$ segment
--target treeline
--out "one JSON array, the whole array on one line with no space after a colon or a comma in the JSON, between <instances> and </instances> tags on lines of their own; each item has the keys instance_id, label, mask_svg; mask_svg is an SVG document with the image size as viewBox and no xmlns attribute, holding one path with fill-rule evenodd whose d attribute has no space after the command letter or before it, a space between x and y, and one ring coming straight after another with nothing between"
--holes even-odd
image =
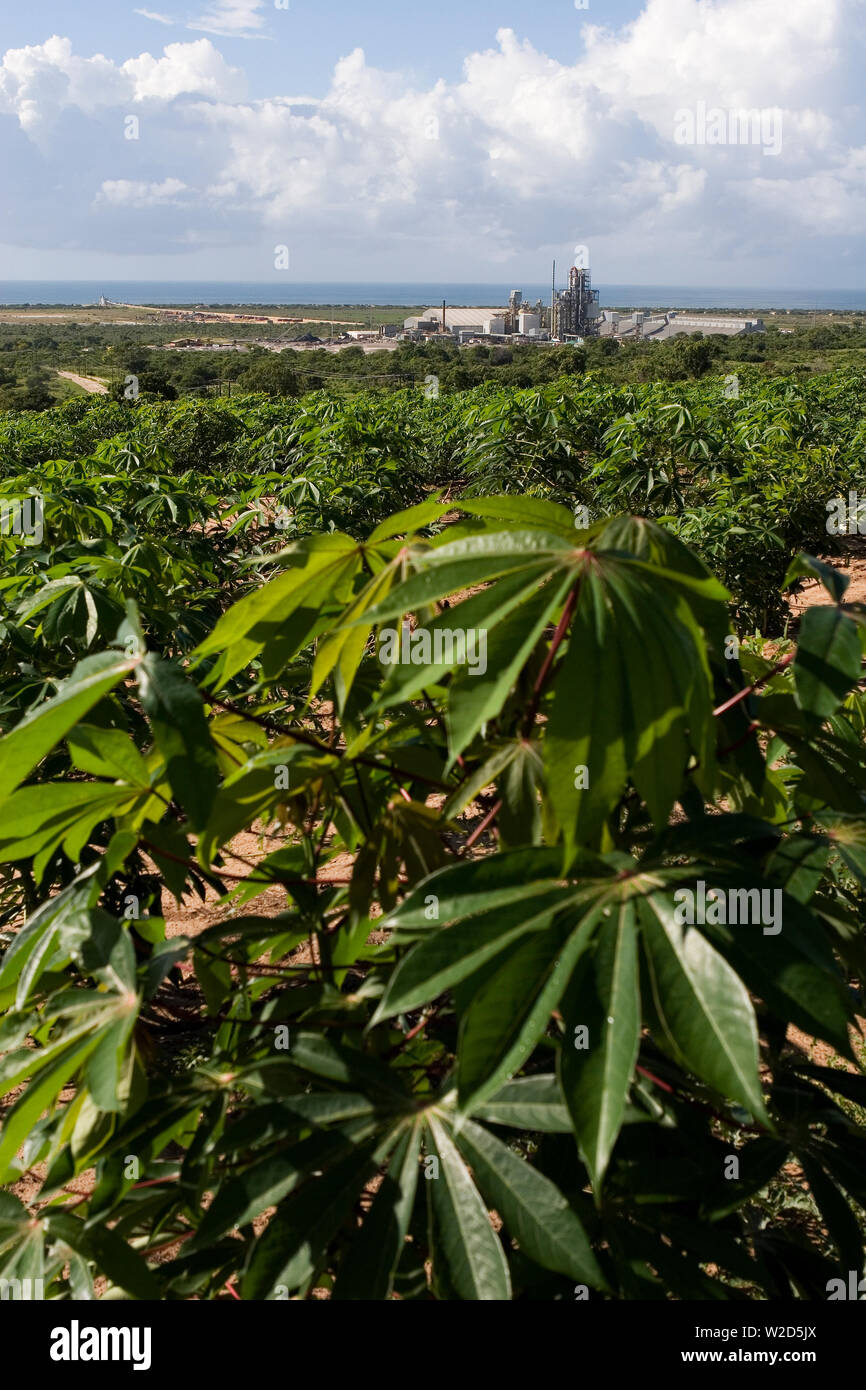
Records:
<instances>
[{"instance_id":1,"label":"treeline","mask_svg":"<svg viewBox=\"0 0 866 1390\"><path fill-rule=\"evenodd\" d=\"M461 349L453 341L400 342L393 351L366 352L355 344L334 352L321 347L268 349L252 341L244 350L206 349L181 351L164 347L160 340L177 333L177 327L141 326L40 325L23 338L19 327L0 326L0 409L42 410L54 403L59 391L56 373L59 368L105 377L115 398L123 400L131 376L146 398L173 400L189 395L229 395L261 392L277 398L297 398L322 388L341 398L367 390L388 394L416 383L432 394L462 392L487 383L516 388L541 387L561 377L589 373L602 384L690 381L718 372L738 372L752 368L767 375L805 375L831 367L852 368L866 363L866 319L854 323L824 324L783 331L772 323L766 333L737 338L716 334L619 343L609 339L588 340L583 346L484 344ZM232 335L240 339L262 333L260 326L232 325Z\"/></svg>"},{"instance_id":2,"label":"treeline","mask_svg":"<svg viewBox=\"0 0 866 1390\"><path fill-rule=\"evenodd\" d=\"M210 388L293 397L325 387L343 395L362 389L393 391L414 382L442 392L464 391L491 381L503 387L525 388L544 385L563 376L590 372L609 383L696 380L727 364L754 364L769 372L790 372L792 365L825 365L816 355L843 353L866 352L866 328L841 325L805 329L784 334L775 329L743 339L718 334L619 344L611 339L591 339L582 346L488 344L461 348L452 342L400 342L394 350L367 353L359 346L346 347L335 353L322 348L301 350L287 348L277 354L253 345L247 352L138 350L126 355L124 370L137 376L142 389L167 399Z\"/></svg>"}]
</instances>

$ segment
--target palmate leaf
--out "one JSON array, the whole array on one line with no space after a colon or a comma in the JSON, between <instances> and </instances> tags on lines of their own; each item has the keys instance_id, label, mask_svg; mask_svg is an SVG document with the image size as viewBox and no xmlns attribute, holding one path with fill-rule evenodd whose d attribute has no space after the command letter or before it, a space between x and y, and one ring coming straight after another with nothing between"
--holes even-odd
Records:
<instances>
[{"instance_id":1,"label":"palmate leaf","mask_svg":"<svg viewBox=\"0 0 866 1390\"><path fill-rule=\"evenodd\" d=\"M436 499L442 493L436 492L434 498L397 512L374 528L367 540L367 547L381 545L381 543L397 536L410 534L433 523L447 513L450 508L448 504L439 503Z\"/></svg>"},{"instance_id":2,"label":"palmate leaf","mask_svg":"<svg viewBox=\"0 0 866 1390\"><path fill-rule=\"evenodd\" d=\"M295 791L300 789L309 781L316 780L338 765L336 758L301 745L285 743L257 752L240 766L235 766L230 776L226 778L210 804L206 823L199 838L196 857L203 868L211 868L217 851L242 830L252 825L259 817L265 822L273 818L277 808ZM278 772L282 768L288 769L289 789L277 788Z\"/></svg>"},{"instance_id":3,"label":"palmate leaf","mask_svg":"<svg viewBox=\"0 0 866 1390\"><path fill-rule=\"evenodd\" d=\"M255 1079L268 1092L272 1092L281 1071L308 1073L333 1083L346 1085L376 1099L379 1105L401 1112L410 1106L409 1093L402 1074L380 1060L356 1048L339 1044L326 1034L305 1030L292 1033L289 1061L267 1060L255 1064L243 1072L244 1085Z\"/></svg>"},{"instance_id":4,"label":"palmate leaf","mask_svg":"<svg viewBox=\"0 0 866 1390\"><path fill-rule=\"evenodd\" d=\"M57 694L23 719L13 730L0 740L0 803L14 791L45 756L89 710L120 683L136 666L135 660L124 659L113 653L106 652L81 661Z\"/></svg>"},{"instance_id":5,"label":"palmate leaf","mask_svg":"<svg viewBox=\"0 0 866 1390\"><path fill-rule=\"evenodd\" d=\"M342 708L345 704L372 629L372 625L362 625L357 622L367 610L388 593L394 582L396 565L390 565L376 574L352 602L344 614L342 623L323 636L318 643L313 668L310 697L314 697L330 674L336 669L337 688Z\"/></svg>"},{"instance_id":6,"label":"palmate leaf","mask_svg":"<svg viewBox=\"0 0 866 1390\"><path fill-rule=\"evenodd\" d=\"M803 710L822 719L830 717L857 681L861 667L861 640L857 624L838 607L810 607L801 618L794 669L794 677L798 703Z\"/></svg>"},{"instance_id":7,"label":"palmate leaf","mask_svg":"<svg viewBox=\"0 0 866 1390\"><path fill-rule=\"evenodd\" d=\"M825 1171L812 1153L800 1150L797 1154L813 1196L839 1254L841 1262L846 1269L861 1269L863 1262L863 1236L858 1220L845 1196L833 1180Z\"/></svg>"},{"instance_id":8,"label":"palmate leaf","mask_svg":"<svg viewBox=\"0 0 866 1390\"><path fill-rule=\"evenodd\" d=\"M534 933L507 953L503 962L495 961L474 994L462 1018L460 1025L457 1076L460 1107L467 1110L496 1092L504 1080L525 1064L545 1029L566 988L574 965L590 942L602 910L596 903L586 914L568 908L555 918L547 931Z\"/></svg>"},{"instance_id":9,"label":"palmate leaf","mask_svg":"<svg viewBox=\"0 0 866 1390\"><path fill-rule=\"evenodd\" d=\"M83 915L99 891L95 879L100 866L97 861L82 872L77 879L40 905L17 932L5 953L0 968L0 991L19 982L34 954L45 950L44 937L49 932L56 941L58 933L66 929L82 936L86 933L86 922ZM24 986L24 999L28 992Z\"/></svg>"},{"instance_id":10,"label":"palmate leaf","mask_svg":"<svg viewBox=\"0 0 866 1390\"><path fill-rule=\"evenodd\" d=\"M721 1093L745 1106L759 1122L771 1127L765 1108L758 1069L758 1034L753 1005L742 981L696 927L677 925L673 902L655 893L638 904L652 1003L661 1031L658 1041L681 1063Z\"/></svg>"},{"instance_id":11,"label":"palmate leaf","mask_svg":"<svg viewBox=\"0 0 866 1390\"><path fill-rule=\"evenodd\" d=\"M96 1106L104 1113L126 1111L133 1059L130 1052L129 1044L137 1018L137 999L114 1023L104 1028L97 1047L88 1059L85 1076L88 1091Z\"/></svg>"},{"instance_id":12,"label":"palmate leaf","mask_svg":"<svg viewBox=\"0 0 866 1390\"><path fill-rule=\"evenodd\" d=\"M624 900L600 926L592 952L575 974L564 1003L565 1036L560 1055L560 1078L582 1154L597 1193L622 1123L639 1047L641 1019L638 973L638 947L634 900ZM589 1047L579 1047L576 1028L587 1028Z\"/></svg>"},{"instance_id":13,"label":"palmate leaf","mask_svg":"<svg viewBox=\"0 0 866 1390\"><path fill-rule=\"evenodd\" d=\"M138 1253L114 1231L104 1225L92 1226L65 1212L52 1212L45 1219L46 1231L50 1238L59 1240L71 1249L91 1260L117 1285L136 1299L157 1301L162 1297L159 1281Z\"/></svg>"},{"instance_id":14,"label":"palmate leaf","mask_svg":"<svg viewBox=\"0 0 866 1390\"><path fill-rule=\"evenodd\" d=\"M178 667L153 653L148 653L140 665L139 682L142 704L150 719L156 741L166 763L166 774L176 798L186 811L193 830L200 830L206 822L219 784L219 775L215 749L210 736L201 697L197 689Z\"/></svg>"},{"instance_id":15,"label":"palmate leaf","mask_svg":"<svg viewBox=\"0 0 866 1390\"><path fill-rule=\"evenodd\" d=\"M455 1132L455 1142L471 1168L474 1179L490 1206L496 1209L523 1252L545 1268L557 1271L597 1289L605 1289L605 1281L582 1226L566 1199L552 1182L529 1163L471 1120L463 1120Z\"/></svg>"},{"instance_id":16,"label":"palmate leaf","mask_svg":"<svg viewBox=\"0 0 866 1390\"><path fill-rule=\"evenodd\" d=\"M842 1055L852 1056L848 1027L852 1020L850 998L821 923L810 908L785 891L781 900L781 931L776 935L765 935L760 925L706 923L702 930L751 991L773 1007L779 1016L789 1020L811 1035L827 1040ZM703 870L700 875L727 894L768 885L749 873ZM669 887L674 877L685 883L683 874L670 875Z\"/></svg>"},{"instance_id":17,"label":"palmate leaf","mask_svg":"<svg viewBox=\"0 0 866 1390\"><path fill-rule=\"evenodd\" d=\"M516 742L515 755L503 770L497 782L497 789L501 802L497 818L500 845L503 850L542 842L544 831L544 769L541 739L521 739Z\"/></svg>"},{"instance_id":18,"label":"palmate leaf","mask_svg":"<svg viewBox=\"0 0 866 1390\"><path fill-rule=\"evenodd\" d=\"M805 552L800 552L791 563L783 581L782 587L787 589L796 579L807 577L818 580L837 604L842 603L847 589L850 583L850 576Z\"/></svg>"},{"instance_id":19,"label":"palmate leaf","mask_svg":"<svg viewBox=\"0 0 866 1390\"><path fill-rule=\"evenodd\" d=\"M436 633L483 633L487 650L475 652L475 668L469 678L473 687L484 685L487 673L491 671L494 684L502 682L500 698L491 709L496 713L514 678L514 672L508 680L501 663L490 651L491 637L506 628L510 631L534 631L538 623L539 611L546 613L555 606L558 589L547 585L540 587L534 573L529 576L521 571L504 577L450 608L424 627L430 634L430 659L419 664L401 663L393 666L383 687L378 703L383 708L391 707L436 684L446 674L467 660L458 643L442 637L443 660L436 660ZM513 638L502 650L508 654L509 666L515 661ZM405 586L394 591L395 601L404 593ZM486 670L480 670L482 654ZM461 748L470 739L464 738Z\"/></svg>"},{"instance_id":20,"label":"palmate leaf","mask_svg":"<svg viewBox=\"0 0 866 1390\"><path fill-rule=\"evenodd\" d=\"M558 615L572 582L571 577L554 576L536 589L520 607L495 626L490 625L487 636L486 671L480 672L465 668L459 670L447 696L447 721L450 757L449 768L469 745L487 721L497 716L527 661L543 636L545 629ZM457 621L470 625L469 601L450 610Z\"/></svg>"},{"instance_id":21,"label":"palmate leaf","mask_svg":"<svg viewBox=\"0 0 866 1390\"><path fill-rule=\"evenodd\" d=\"M316 1132L302 1142L291 1145L285 1142L296 1137L308 1125L304 1117L287 1106L283 1111L283 1120L272 1127L284 1142L284 1148L252 1162L240 1173L229 1177L221 1186L216 1198L205 1214L192 1243L192 1249L201 1249L233 1230L249 1223L269 1206L278 1205L305 1176L350 1157L355 1153L355 1146L348 1136L339 1133ZM227 1145L220 1143L217 1147L222 1154Z\"/></svg>"},{"instance_id":22,"label":"palmate leaf","mask_svg":"<svg viewBox=\"0 0 866 1390\"><path fill-rule=\"evenodd\" d=\"M150 776L146 762L129 736L120 730L79 724L67 736L67 742L74 765L80 770L98 777L121 781L137 788L146 789L150 784Z\"/></svg>"},{"instance_id":23,"label":"palmate leaf","mask_svg":"<svg viewBox=\"0 0 866 1390\"><path fill-rule=\"evenodd\" d=\"M329 588L327 571L341 568L358 547L351 537L336 533L306 538L283 550L277 558L285 567L285 572L234 604L215 626L213 631L196 650L196 656L213 656L233 648L250 637L259 625L268 621L283 621L303 602L299 590L311 584L317 584L321 594ZM257 648L253 638L253 653Z\"/></svg>"},{"instance_id":24,"label":"palmate leaf","mask_svg":"<svg viewBox=\"0 0 866 1390\"><path fill-rule=\"evenodd\" d=\"M448 799L442 809L442 818L447 820L459 815L478 795L485 787L494 782L517 756L523 744L521 739L497 746L476 771L462 781Z\"/></svg>"},{"instance_id":25,"label":"palmate leaf","mask_svg":"<svg viewBox=\"0 0 866 1390\"><path fill-rule=\"evenodd\" d=\"M500 1242L493 1230L487 1209L445 1125L432 1114L427 1122L431 1155L439 1158L439 1176L426 1183L428 1200L431 1205L439 1238L451 1281L459 1297L464 1300L497 1301L510 1300L511 1282L506 1258Z\"/></svg>"},{"instance_id":26,"label":"palmate leaf","mask_svg":"<svg viewBox=\"0 0 866 1390\"><path fill-rule=\"evenodd\" d=\"M251 716L324 719L332 754L276 741L238 715L211 715L173 748L164 728L153 748L133 683L123 678L39 755L0 807L0 843L47 835L0 875L0 1090L27 1086L7 1113L8 1182L24 1163L49 1162L49 1197L96 1163L97 1186L68 1235L49 1237L46 1275L83 1298L122 1255L83 1241L81 1229L106 1229L121 1241L175 1237L191 1221L198 1234L183 1255L154 1270L156 1297L220 1297L226 1280L241 1272L251 1296L275 1297L281 1276L306 1297L321 1279L338 1299L568 1297L566 1278L599 1288L599 1265L615 1296L713 1297L743 1292L716 1272L753 1280L772 1298L802 1271L820 1285L795 1243L776 1239L788 1213L770 1216L770 1231L754 1233L748 1204L783 1168L788 1147L774 1139L743 1143L740 1181L723 1177L729 1143L713 1136L716 1115L737 1126L761 1089L750 998L771 1049L791 1022L846 1057L853 993L836 958L853 978L863 954L849 871L862 877L863 697L853 687L840 707L836 675L848 628L837 621L813 642L807 627L799 670L713 720L709 711L768 670L724 660L724 592L670 532L631 517L576 530L569 510L521 495L468 502L464 520L434 536L412 534L445 520L446 503L425 504L389 519L366 544L339 535L305 541L275 562L284 572L227 613L213 642L225 588L274 572L254 534L163 536L173 519L203 519L285 489L286 471L310 475L293 524L312 513L359 533L392 482L415 498L413 406L401 404L392 422L394 458L377 405L292 407L273 432L275 407L257 403L244 421L258 458L281 457L279 474L207 480L159 478L135 460L154 456L148 440L131 441L123 479L88 464L86 489L60 464L48 471L72 490L78 523L59 504L46 555L0 582L9 613L44 584L43 569L76 577L8 638L1 718L9 724L100 625L107 633L130 585L141 595L147 635L166 653L202 640L207 683L230 679L232 703L248 701ZM767 1112L812 1165L821 1222L850 1264L858 1243L847 1205L862 1199L864 1159L855 1112L863 1077L769 1070ZM286 807L294 824L258 870L223 901L245 912L250 897L283 882L293 911L263 918L230 916L199 935L162 942L158 918L111 934L126 891L150 897L153 863L179 896L189 884L217 886L212 857L227 842ZM585 458L609 420L598 418L599 394L575 386L477 406L490 421L488 466L583 493ZM387 600L444 630L471 624L487 631L487 671L473 676L463 663L394 670L387 679L369 650L370 613L384 598L384 579L404 577ZM671 429L678 431L681 475L674 481L708 526L725 530L722 503L710 518L709 471L690 477L701 443L698 414L669 409L650 387L619 429L621 449L669 476ZM705 878L713 887L785 889L783 932L712 921L686 930L671 919L677 886ZM50 554L60 535L78 535L90 494L106 497L106 517L121 538L131 515L140 537L100 555L91 544ZM456 827L445 823L477 801L486 815L483 855L432 874L436 852L455 853ZM203 963L206 949L231 958L235 989L217 964L199 980L220 1024L211 1026L172 964ZM446 404L436 447L451 467L465 455L459 402ZM204 786L195 756L211 744L220 787L205 818L187 804ZM161 1038L193 1025L196 1056L180 1069L161 1066ZM62 887L68 866L51 845L101 857L92 877ZM304 707L314 642L334 710ZM289 882L327 875L338 854L362 866L346 886ZM418 1189L418 1133L440 1163ZM476 587L437 618L430 596ZM125 1176L124 1156L139 1154L146 1184ZM727 815L729 804L772 818L773 825ZM571 1047L574 1027L590 1027L588 1055ZM740 744L753 716L773 735ZM762 567L742 529L736 540L749 567ZM761 469L778 467L748 424ZM203 721L207 702L174 664ZM289 789L274 786L274 762L289 765ZM618 387L601 415L629 409ZM144 981L150 1007L131 1037ZM275 1024L291 1023L291 1041L274 1047ZM278 1207L260 1240L247 1227ZM194 410L178 407L185 435L199 422ZM169 794L189 812L186 821L164 805ZM241 434L219 456L241 458ZM688 821L668 827L675 799ZM37 1260L40 1228L22 1259Z\"/></svg>"},{"instance_id":27,"label":"palmate leaf","mask_svg":"<svg viewBox=\"0 0 866 1390\"><path fill-rule=\"evenodd\" d=\"M378 624L418 610L469 586L484 584L512 573L521 575L528 589L537 585L569 561L571 548L563 536L536 530L515 530L503 532L490 531L442 543L423 551L415 551L412 557L415 573L365 614L363 621Z\"/></svg>"},{"instance_id":28,"label":"palmate leaf","mask_svg":"<svg viewBox=\"0 0 866 1390\"><path fill-rule=\"evenodd\" d=\"M718 588L713 581L672 574L619 553L602 550L587 554L580 568L580 590L566 654L557 671L549 726L545 738L545 759L550 797L563 829L569 855L581 844L599 844L603 825L632 778L646 801L655 825L664 826L681 787L691 753L704 763L711 755L712 685L703 635L682 594L695 584L707 598L715 600ZM634 663L637 651L643 651L642 661Z\"/></svg>"},{"instance_id":29,"label":"palmate leaf","mask_svg":"<svg viewBox=\"0 0 866 1390\"><path fill-rule=\"evenodd\" d=\"M383 920L382 927L395 933L395 939L401 941L413 938L420 930L424 935L472 915L508 905L518 899L531 899L541 890L552 886L549 881L557 878L561 857L556 850L531 849L446 867L416 886L400 905Z\"/></svg>"},{"instance_id":30,"label":"palmate leaf","mask_svg":"<svg viewBox=\"0 0 866 1390\"><path fill-rule=\"evenodd\" d=\"M221 656L208 681L225 683L261 652L267 641L278 637L280 629L300 610L317 610L330 594L352 580L360 565L356 542L339 532L300 540L277 557L287 570L261 588L237 601L220 620L194 653L197 658ZM298 645L302 645L305 635L298 632ZM293 653L285 652L286 660Z\"/></svg>"},{"instance_id":31,"label":"palmate leaf","mask_svg":"<svg viewBox=\"0 0 866 1390\"><path fill-rule=\"evenodd\" d=\"M35 1254L37 1265L41 1266L44 1235L41 1223L33 1221L31 1214L14 1194L0 1191L0 1275L4 1278L41 1278L42 1268L38 1267L35 1273L31 1273Z\"/></svg>"},{"instance_id":32,"label":"palmate leaf","mask_svg":"<svg viewBox=\"0 0 866 1390\"><path fill-rule=\"evenodd\" d=\"M509 522L518 527L524 527L528 523L534 524L551 533L560 534L570 542L587 533L580 533L575 525L574 515L565 507L542 498L525 495L511 497L507 496L460 499L460 510L469 515Z\"/></svg>"},{"instance_id":33,"label":"palmate leaf","mask_svg":"<svg viewBox=\"0 0 866 1390\"><path fill-rule=\"evenodd\" d=\"M612 876L587 879L571 887L533 874L533 865L550 870L550 851L518 851L446 870L423 883L387 921L411 947L390 981L374 1021L431 1002L441 991L463 984L457 1070L461 1109L474 1113L527 1061L563 995L584 949L606 938L576 987L579 1005L569 1004L569 1027L594 1024L595 1039L588 1055L563 1058L563 1084L588 1164L599 1181L623 1118L641 1022L635 970L635 926L644 939L650 989L646 1002L662 1042L687 1069L768 1124L757 1070L757 1025L746 985L724 957L728 956L788 1016L816 1022L818 1033L843 1044L848 1015L831 955L806 907L789 899L789 931L779 942L747 928L732 931L722 926L683 929L675 920L677 886L704 874L712 884L736 880L729 871L635 867L629 874L621 855L594 861ZM438 882L445 890L438 905L446 925L434 931L421 908ZM519 863L523 879L521 895L510 900L507 885Z\"/></svg>"},{"instance_id":34,"label":"palmate leaf","mask_svg":"<svg viewBox=\"0 0 866 1390\"><path fill-rule=\"evenodd\" d=\"M490 961L495 961L516 941L529 933L545 933L550 927L557 909L569 895L568 889L554 886L536 893L529 899L503 907L498 905L429 935L406 957L390 980L384 996L372 1021L373 1025L382 1019L410 1010L430 1001Z\"/></svg>"},{"instance_id":35,"label":"palmate leaf","mask_svg":"<svg viewBox=\"0 0 866 1390\"><path fill-rule=\"evenodd\" d=\"M125 810L132 809L141 793L132 788L105 783L64 782L39 784L18 789L0 805L0 861L9 862L34 858L34 875L40 880L47 862L61 844L74 863L98 823Z\"/></svg>"},{"instance_id":36,"label":"palmate leaf","mask_svg":"<svg viewBox=\"0 0 866 1390\"><path fill-rule=\"evenodd\" d=\"M48 1108L54 1103L66 1084L72 1079L99 1043L99 1035L89 1031L83 1038L78 1038L60 1051L51 1062L40 1070L4 1118L0 1142L0 1183L11 1183L20 1175L16 1170L15 1156L36 1123Z\"/></svg>"}]
</instances>

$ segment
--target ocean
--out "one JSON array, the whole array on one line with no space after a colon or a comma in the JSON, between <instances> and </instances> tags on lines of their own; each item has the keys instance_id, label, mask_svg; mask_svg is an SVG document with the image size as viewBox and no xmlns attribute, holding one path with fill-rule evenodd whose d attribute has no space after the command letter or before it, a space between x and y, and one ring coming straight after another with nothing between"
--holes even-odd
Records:
<instances>
[{"instance_id":1,"label":"ocean","mask_svg":"<svg viewBox=\"0 0 866 1390\"><path fill-rule=\"evenodd\" d=\"M96 303L102 294L115 303L166 305L347 305L370 306L390 305L430 307L445 299L450 305L495 306L506 304L512 287L522 289L525 300L550 302L550 284L427 282L398 283L328 282L298 283L280 279L272 282L210 281L0 281L0 305L69 306ZM866 289L782 289L729 286L643 286L597 283L602 307L648 309L654 308L748 310L866 311Z\"/></svg>"}]
</instances>

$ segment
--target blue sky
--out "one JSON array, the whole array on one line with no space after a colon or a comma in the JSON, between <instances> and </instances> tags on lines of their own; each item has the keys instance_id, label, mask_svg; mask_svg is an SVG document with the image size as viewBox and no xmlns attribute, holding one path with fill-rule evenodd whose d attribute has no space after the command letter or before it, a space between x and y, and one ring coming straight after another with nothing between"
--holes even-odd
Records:
<instances>
[{"instance_id":1,"label":"blue sky","mask_svg":"<svg viewBox=\"0 0 866 1390\"><path fill-rule=\"evenodd\" d=\"M230 62L243 63L248 71L251 96L265 97L294 89L325 91L338 58L358 47L364 48L371 64L384 69L400 69L433 84L439 77L458 78L466 54L491 46L498 28L511 28L534 38L544 49L573 59L580 53L583 23L623 24L641 11L639 0L590 0L593 9L576 10L572 0L539 0L531 6L520 0L364 0L291 0L286 11L264 3L259 12L263 22L254 55L248 52L249 38L219 36L219 46ZM2 38L3 49L30 45L54 34L74 36L79 52L103 52L118 63L161 42L188 39L192 31L185 28L210 7L206 4L173 4L168 0L143 0L139 8L177 20L172 27L144 18L132 5L111 0L39 0L37 24L26 5L3 17Z\"/></svg>"},{"instance_id":2,"label":"blue sky","mask_svg":"<svg viewBox=\"0 0 866 1390\"><path fill-rule=\"evenodd\" d=\"M292 280L441 279L544 281L552 255L563 265L584 246L597 280L606 282L838 287L866 286L866 124L861 96L866 12L864 0L596 0L579 9L572 0L439 0L434 4L392 0L191 0L43 2L6 8L0 40L0 278L236 278L264 281L287 273Z\"/></svg>"}]
</instances>

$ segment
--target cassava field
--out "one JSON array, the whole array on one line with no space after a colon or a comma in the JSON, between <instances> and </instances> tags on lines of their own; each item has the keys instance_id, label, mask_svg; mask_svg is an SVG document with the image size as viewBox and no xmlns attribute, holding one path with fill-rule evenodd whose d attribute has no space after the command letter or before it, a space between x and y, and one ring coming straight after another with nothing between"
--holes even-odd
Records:
<instances>
[{"instance_id":1,"label":"cassava field","mask_svg":"<svg viewBox=\"0 0 866 1390\"><path fill-rule=\"evenodd\" d=\"M866 378L854 367L825 374L724 376L630 384L575 372L526 387L494 380L437 395L423 380L386 391L168 400L97 397L0 415L0 1279L44 1281L45 1298L495 1300L825 1299L863 1263L866 1151L864 887L866 883L865 607L845 593L866 525L859 501L866 447Z\"/></svg>"}]
</instances>

